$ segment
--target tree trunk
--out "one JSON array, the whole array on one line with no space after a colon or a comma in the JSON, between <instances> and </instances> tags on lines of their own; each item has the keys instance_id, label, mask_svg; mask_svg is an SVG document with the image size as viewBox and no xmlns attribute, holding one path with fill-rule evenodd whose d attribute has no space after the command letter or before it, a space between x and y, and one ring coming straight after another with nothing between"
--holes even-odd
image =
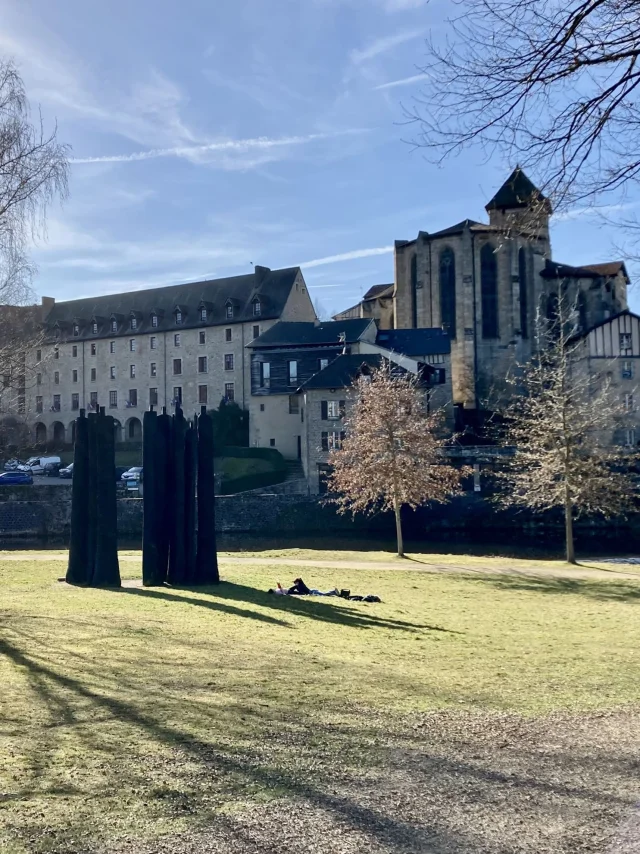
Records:
<instances>
[{"instance_id":1,"label":"tree trunk","mask_svg":"<svg viewBox=\"0 0 640 854\"><path fill-rule=\"evenodd\" d=\"M565 528L566 550L566 561L572 564L577 564L575 553L573 526L573 510L568 485L565 488L565 504L564 508L565 514Z\"/></svg>"},{"instance_id":2,"label":"tree trunk","mask_svg":"<svg viewBox=\"0 0 640 854\"><path fill-rule=\"evenodd\" d=\"M397 556L404 557L404 549L400 510L402 509L396 499L394 507L397 539Z\"/></svg>"}]
</instances>

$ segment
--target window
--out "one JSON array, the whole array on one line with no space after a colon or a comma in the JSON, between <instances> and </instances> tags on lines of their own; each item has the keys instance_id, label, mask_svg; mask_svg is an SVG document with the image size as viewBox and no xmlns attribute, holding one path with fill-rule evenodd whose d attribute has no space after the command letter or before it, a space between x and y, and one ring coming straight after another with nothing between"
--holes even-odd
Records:
<instances>
[{"instance_id":1,"label":"window","mask_svg":"<svg viewBox=\"0 0 640 854\"><path fill-rule=\"evenodd\" d=\"M61 405L61 395L57 394L53 396L53 410L56 411L60 411Z\"/></svg>"},{"instance_id":2,"label":"window","mask_svg":"<svg viewBox=\"0 0 640 854\"><path fill-rule=\"evenodd\" d=\"M176 310L175 315L175 320L176 324L182 324L183 320L183 314L180 310Z\"/></svg>"},{"instance_id":3,"label":"window","mask_svg":"<svg viewBox=\"0 0 640 854\"><path fill-rule=\"evenodd\" d=\"M263 412L265 411L265 407L264 403L261 403L260 406L260 411Z\"/></svg>"},{"instance_id":4,"label":"window","mask_svg":"<svg viewBox=\"0 0 640 854\"><path fill-rule=\"evenodd\" d=\"M319 361L319 370L323 370L327 367L329 363L329 359L327 358L320 358Z\"/></svg>"},{"instance_id":5,"label":"window","mask_svg":"<svg viewBox=\"0 0 640 854\"><path fill-rule=\"evenodd\" d=\"M157 328L158 326L158 315L154 313L151 317L151 324L153 328Z\"/></svg>"},{"instance_id":6,"label":"window","mask_svg":"<svg viewBox=\"0 0 640 854\"><path fill-rule=\"evenodd\" d=\"M224 371L232 371L234 368L234 354L224 354Z\"/></svg>"},{"instance_id":7,"label":"window","mask_svg":"<svg viewBox=\"0 0 640 854\"><path fill-rule=\"evenodd\" d=\"M173 401L174 405L182 405L182 387L173 387Z\"/></svg>"},{"instance_id":8,"label":"window","mask_svg":"<svg viewBox=\"0 0 640 854\"><path fill-rule=\"evenodd\" d=\"M229 342L230 341L232 340L232 329L230 328L226 328L225 331L225 341Z\"/></svg>"},{"instance_id":9,"label":"window","mask_svg":"<svg viewBox=\"0 0 640 854\"><path fill-rule=\"evenodd\" d=\"M90 371L90 380L91 382L95 382L97 378L97 369L95 368L91 368Z\"/></svg>"},{"instance_id":10,"label":"window","mask_svg":"<svg viewBox=\"0 0 640 854\"><path fill-rule=\"evenodd\" d=\"M270 388L270 362L262 362L260 366L260 386L264 388Z\"/></svg>"},{"instance_id":11,"label":"window","mask_svg":"<svg viewBox=\"0 0 640 854\"><path fill-rule=\"evenodd\" d=\"M179 359L173 359L173 374L176 375L181 375L182 373L182 360L178 358Z\"/></svg>"},{"instance_id":12,"label":"window","mask_svg":"<svg viewBox=\"0 0 640 854\"><path fill-rule=\"evenodd\" d=\"M200 319L203 323L207 321L207 309L203 306L200 310Z\"/></svg>"},{"instance_id":13,"label":"window","mask_svg":"<svg viewBox=\"0 0 640 854\"><path fill-rule=\"evenodd\" d=\"M181 334L179 333L175 333L174 336L174 346L176 347L180 347L181 345Z\"/></svg>"},{"instance_id":14,"label":"window","mask_svg":"<svg viewBox=\"0 0 640 854\"><path fill-rule=\"evenodd\" d=\"M456 290L455 257L453 250L447 246L440 254L440 297L441 319L442 328L448 333L451 339L456 339Z\"/></svg>"},{"instance_id":15,"label":"window","mask_svg":"<svg viewBox=\"0 0 640 854\"><path fill-rule=\"evenodd\" d=\"M153 350L157 349L157 340L156 336L151 336L150 339L150 349Z\"/></svg>"},{"instance_id":16,"label":"window","mask_svg":"<svg viewBox=\"0 0 640 854\"><path fill-rule=\"evenodd\" d=\"M290 360L288 363L288 371L289 385L297 384L298 370L298 363L294 360Z\"/></svg>"},{"instance_id":17,"label":"window","mask_svg":"<svg viewBox=\"0 0 640 854\"><path fill-rule=\"evenodd\" d=\"M110 379L115 379L116 377L116 368L115 366L111 366L110 369Z\"/></svg>"},{"instance_id":18,"label":"window","mask_svg":"<svg viewBox=\"0 0 640 854\"><path fill-rule=\"evenodd\" d=\"M137 389L130 389L129 394L128 403L129 407L133 408L137 407Z\"/></svg>"},{"instance_id":19,"label":"window","mask_svg":"<svg viewBox=\"0 0 640 854\"><path fill-rule=\"evenodd\" d=\"M98 323L94 321L92 324L92 332L93 334L97 334L98 332Z\"/></svg>"},{"instance_id":20,"label":"window","mask_svg":"<svg viewBox=\"0 0 640 854\"><path fill-rule=\"evenodd\" d=\"M71 397L71 409L74 410L78 410L79 408L79 394L77 393L73 393Z\"/></svg>"},{"instance_id":21,"label":"window","mask_svg":"<svg viewBox=\"0 0 640 854\"><path fill-rule=\"evenodd\" d=\"M117 391L110 391L109 394L109 407L112 408L117 408Z\"/></svg>"},{"instance_id":22,"label":"window","mask_svg":"<svg viewBox=\"0 0 640 854\"><path fill-rule=\"evenodd\" d=\"M497 260L492 244L485 244L481 251L481 295L482 317L482 335L484 339L498 338L498 301L497 278Z\"/></svg>"},{"instance_id":23,"label":"window","mask_svg":"<svg viewBox=\"0 0 640 854\"><path fill-rule=\"evenodd\" d=\"M57 348L56 346L54 349L54 359L59 359L59 355L60 355L58 346Z\"/></svg>"},{"instance_id":24,"label":"window","mask_svg":"<svg viewBox=\"0 0 640 854\"><path fill-rule=\"evenodd\" d=\"M90 352L91 356L96 356L97 352L97 346L95 343L91 343L90 348Z\"/></svg>"},{"instance_id":25,"label":"window","mask_svg":"<svg viewBox=\"0 0 640 854\"><path fill-rule=\"evenodd\" d=\"M115 341L111 341L109 345L109 350L110 354L114 354L115 352Z\"/></svg>"},{"instance_id":26,"label":"window","mask_svg":"<svg viewBox=\"0 0 640 854\"><path fill-rule=\"evenodd\" d=\"M73 335L74 337L78 337L79 335L79 326L78 324L74 324L73 327Z\"/></svg>"},{"instance_id":27,"label":"window","mask_svg":"<svg viewBox=\"0 0 640 854\"><path fill-rule=\"evenodd\" d=\"M344 416L345 412L345 401L321 401L321 420L338 420Z\"/></svg>"},{"instance_id":28,"label":"window","mask_svg":"<svg viewBox=\"0 0 640 854\"><path fill-rule=\"evenodd\" d=\"M208 402L208 385L198 385L198 401L200 405L206 405Z\"/></svg>"},{"instance_id":29,"label":"window","mask_svg":"<svg viewBox=\"0 0 640 854\"><path fill-rule=\"evenodd\" d=\"M633 363L630 361L624 361L622 364L622 379L633 379Z\"/></svg>"},{"instance_id":30,"label":"window","mask_svg":"<svg viewBox=\"0 0 640 854\"><path fill-rule=\"evenodd\" d=\"M72 373L72 381L73 383L77 383L78 381L78 372L77 370L73 370Z\"/></svg>"},{"instance_id":31,"label":"window","mask_svg":"<svg viewBox=\"0 0 640 854\"><path fill-rule=\"evenodd\" d=\"M227 304L226 307L226 318L228 319L232 319L234 315L234 311L233 306L232 304Z\"/></svg>"},{"instance_id":32,"label":"window","mask_svg":"<svg viewBox=\"0 0 640 854\"><path fill-rule=\"evenodd\" d=\"M39 362L42 360L42 352L39 348L36 352L36 361Z\"/></svg>"},{"instance_id":33,"label":"window","mask_svg":"<svg viewBox=\"0 0 640 854\"><path fill-rule=\"evenodd\" d=\"M95 390L90 393L90 409L94 410L98 410L98 394Z\"/></svg>"},{"instance_id":34,"label":"window","mask_svg":"<svg viewBox=\"0 0 640 854\"><path fill-rule=\"evenodd\" d=\"M149 390L149 406L158 406L158 391L157 387L151 387Z\"/></svg>"},{"instance_id":35,"label":"window","mask_svg":"<svg viewBox=\"0 0 640 854\"><path fill-rule=\"evenodd\" d=\"M254 325L253 328L253 339L259 338L260 334L260 326L258 325Z\"/></svg>"},{"instance_id":36,"label":"window","mask_svg":"<svg viewBox=\"0 0 640 854\"><path fill-rule=\"evenodd\" d=\"M229 401L234 401L235 398L234 385L233 381L225 384L225 398Z\"/></svg>"},{"instance_id":37,"label":"window","mask_svg":"<svg viewBox=\"0 0 640 854\"><path fill-rule=\"evenodd\" d=\"M129 340L130 352L136 352L136 347L137 347L135 338L133 338Z\"/></svg>"},{"instance_id":38,"label":"window","mask_svg":"<svg viewBox=\"0 0 640 854\"><path fill-rule=\"evenodd\" d=\"M206 334L204 331L200 331L199 334L199 344L203 346L206 342Z\"/></svg>"},{"instance_id":39,"label":"window","mask_svg":"<svg viewBox=\"0 0 640 854\"><path fill-rule=\"evenodd\" d=\"M622 333L619 335L620 349L621 351L625 351L632 348L632 337L631 333Z\"/></svg>"},{"instance_id":40,"label":"window","mask_svg":"<svg viewBox=\"0 0 640 854\"><path fill-rule=\"evenodd\" d=\"M42 383L42 374L38 373L36 377L36 382L39 387ZM9 381L9 376L5 376L4 380L4 387L7 387L9 384L8 379Z\"/></svg>"},{"instance_id":41,"label":"window","mask_svg":"<svg viewBox=\"0 0 640 854\"><path fill-rule=\"evenodd\" d=\"M130 329L133 330L137 330L137 318L133 315L130 319Z\"/></svg>"},{"instance_id":42,"label":"window","mask_svg":"<svg viewBox=\"0 0 640 854\"><path fill-rule=\"evenodd\" d=\"M208 369L208 361L206 356L202 356L198 358L198 373L206 373Z\"/></svg>"},{"instance_id":43,"label":"window","mask_svg":"<svg viewBox=\"0 0 640 854\"><path fill-rule=\"evenodd\" d=\"M625 443L627 447L632 447L636 445L636 430L633 428L628 428L625 433Z\"/></svg>"},{"instance_id":44,"label":"window","mask_svg":"<svg viewBox=\"0 0 640 854\"><path fill-rule=\"evenodd\" d=\"M299 397L296 395L289 395L289 414L295 415L299 414Z\"/></svg>"},{"instance_id":45,"label":"window","mask_svg":"<svg viewBox=\"0 0 640 854\"><path fill-rule=\"evenodd\" d=\"M134 365L130 365L130 378L135 378L136 374L136 366Z\"/></svg>"},{"instance_id":46,"label":"window","mask_svg":"<svg viewBox=\"0 0 640 854\"><path fill-rule=\"evenodd\" d=\"M78 354L78 349L77 345L73 345L72 348L72 357L77 358Z\"/></svg>"},{"instance_id":47,"label":"window","mask_svg":"<svg viewBox=\"0 0 640 854\"><path fill-rule=\"evenodd\" d=\"M151 363L150 364L150 376L152 377L156 377L157 375L157 363L153 362Z\"/></svg>"},{"instance_id":48,"label":"window","mask_svg":"<svg viewBox=\"0 0 640 854\"><path fill-rule=\"evenodd\" d=\"M276 443L275 438L270 438L270 447L275 447L276 445Z\"/></svg>"},{"instance_id":49,"label":"window","mask_svg":"<svg viewBox=\"0 0 640 854\"><path fill-rule=\"evenodd\" d=\"M345 437L345 433L336 431L321 432L321 447L323 451L328 451L339 450L341 447Z\"/></svg>"},{"instance_id":50,"label":"window","mask_svg":"<svg viewBox=\"0 0 640 854\"><path fill-rule=\"evenodd\" d=\"M117 320L113 319L112 318L111 325L111 329L112 333L116 333L118 331L118 327Z\"/></svg>"},{"instance_id":51,"label":"window","mask_svg":"<svg viewBox=\"0 0 640 854\"><path fill-rule=\"evenodd\" d=\"M43 411L43 397L41 396L36 396L36 412L38 413L42 413Z\"/></svg>"},{"instance_id":52,"label":"window","mask_svg":"<svg viewBox=\"0 0 640 854\"><path fill-rule=\"evenodd\" d=\"M583 291L579 291L577 299L577 307L578 317L579 331L586 331L588 325L587 320L587 299Z\"/></svg>"},{"instance_id":53,"label":"window","mask_svg":"<svg viewBox=\"0 0 640 854\"><path fill-rule=\"evenodd\" d=\"M59 384L60 379L60 375L58 371L57 370L54 374L54 384Z\"/></svg>"},{"instance_id":54,"label":"window","mask_svg":"<svg viewBox=\"0 0 640 854\"><path fill-rule=\"evenodd\" d=\"M634 411L634 398L633 393L625 393L623 398L624 406L625 410L629 412Z\"/></svg>"},{"instance_id":55,"label":"window","mask_svg":"<svg viewBox=\"0 0 640 854\"><path fill-rule=\"evenodd\" d=\"M259 299L255 299L252 304L253 306L253 315L256 316L261 316L261 303Z\"/></svg>"}]
</instances>

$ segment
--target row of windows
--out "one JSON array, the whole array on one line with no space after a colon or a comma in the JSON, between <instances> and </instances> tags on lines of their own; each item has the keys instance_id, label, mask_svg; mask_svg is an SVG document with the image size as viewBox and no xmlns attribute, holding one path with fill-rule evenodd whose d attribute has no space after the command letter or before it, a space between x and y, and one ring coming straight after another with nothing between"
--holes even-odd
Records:
<instances>
[{"instance_id":1,"label":"row of windows","mask_svg":"<svg viewBox=\"0 0 640 854\"><path fill-rule=\"evenodd\" d=\"M224 371L234 371L234 354L224 354ZM198 358L198 373L208 373L208 356L202 356ZM182 375L182 359L176 358L172 362L173 375ZM157 377L157 362L151 362L149 366L150 377ZM94 383L97 379L97 368L90 368L90 381ZM136 365L132 364L129 370L129 378L136 378ZM72 382L77 384L79 377L78 370L73 369L72 372ZM116 379L116 366L111 366L109 370L110 374L110 379ZM54 372L54 384L60 384L60 371ZM42 381L42 373L36 374L36 381L37 385L41 385Z\"/></svg>"},{"instance_id":2,"label":"row of windows","mask_svg":"<svg viewBox=\"0 0 640 854\"><path fill-rule=\"evenodd\" d=\"M265 388L270 388L271 384L271 363L267 362L260 362L260 387ZM289 360L287 364L287 369L288 385L297 385L298 381L298 360ZM318 360L318 370L322 370L328 366L329 362L329 358L322 358Z\"/></svg>"},{"instance_id":3,"label":"row of windows","mask_svg":"<svg viewBox=\"0 0 640 854\"><path fill-rule=\"evenodd\" d=\"M129 389L124 408L136 408L138 404L138 389ZM198 385L198 403L202 405L208 403L208 385ZM235 383L225 383L225 397L227 401L235 401ZM182 404L182 387L174 387L172 391L172 398L171 402L173 405ZM158 387L151 387L149 391L149 405L158 406ZM109 408L113 409L118 408L118 392L112 389L109 393ZM61 395L53 395L50 411L61 411ZM92 392L90 396L89 410L98 410L98 399L97 392ZM71 409L77 411L80 407L79 394L74 392L71 396ZM36 413L42 413L44 408L43 396L36 396Z\"/></svg>"},{"instance_id":4,"label":"row of windows","mask_svg":"<svg viewBox=\"0 0 640 854\"><path fill-rule=\"evenodd\" d=\"M259 299L255 298L252 302L252 312L254 317L260 317L262 314L262 305ZM184 321L186 314L179 306L173 312L176 325L181 325ZM132 312L129 317L129 323L128 328L133 331L139 329L139 316ZM209 315L208 309L204 306L201 306L198 311L198 317L200 322L207 322ZM234 306L232 302L228 301L225 307L225 317L232 320L234 316ZM110 329L112 333L117 333L120 328L120 323L117 318L112 316L110 320ZM160 316L155 313L151 313L151 326L156 329L159 325ZM72 326L72 335L77 338L80 334L80 326L79 322L74 322ZM99 331L99 322L95 319L91 321L91 328L92 334L97 335ZM59 334L59 330L56 330L56 334Z\"/></svg>"},{"instance_id":5,"label":"row of windows","mask_svg":"<svg viewBox=\"0 0 640 854\"><path fill-rule=\"evenodd\" d=\"M157 336L150 336L149 341L149 348L153 350L157 349L157 344L158 340ZM225 341L229 342L233 340L233 332L232 328L225 328ZM130 352L137 352L137 339L133 338L129 340L129 348ZM182 343L181 333L174 333L174 347L180 347ZM206 331L199 331L199 344L202 345L206 344ZM259 325L254 325L252 332L254 340L260 336L260 329ZM90 345L90 356L97 356L97 344L93 342ZM116 341L109 341L109 352L113 355L116 351ZM78 358L78 345L72 345L72 357ZM36 362L42 361L42 349L36 350ZM59 358L59 350L54 350L54 358Z\"/></svg>"}]
</instances>

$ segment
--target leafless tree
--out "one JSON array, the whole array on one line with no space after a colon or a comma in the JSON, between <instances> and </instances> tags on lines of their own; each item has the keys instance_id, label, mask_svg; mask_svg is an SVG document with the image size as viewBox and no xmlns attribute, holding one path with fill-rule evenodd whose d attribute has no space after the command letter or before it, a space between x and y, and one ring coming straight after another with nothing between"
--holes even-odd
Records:
<instances>
[{"instance_id":1,"label":"leafless tree","mask_svg":"<svg viewBox=\"0 0 640 854\"><path fill-rule=\"evenodd\" d=\"M508 160L533 168L542 190L556 202L593 201L605 192L617 190L640 177L640 107L638 92L640 78L640 4L635 0L569 0L568 4L553 0L458 0L459 14L449 21L444 40L434 36L428 41L423 92L408 115L422 125L417 143L427 147L438 160L479 140L489 150L498 149Z\"/></svg>"},{"instance_id":2,"label":"leafless tree","mask_svg":"<svg viewBox=\"0 0 640 854\"><path fill-rule=\"evenodd\" d=\"M615 401L606 376L596 377L591 374L583 348L583 339L576 336L575 312L560 298L556 315L549 320L540 318L536 327L538 356L507 378L513 392L512 401L501 413L504 419L502 442L513 449L514 454L497 476L503 487L496 498L502 505L527 507L535 512L561 508L564 514L567 561L575 564L574 519L581 514L600 514L606 517L623 516L630 506L636 489L628 466L636 458L613 443L615 432L624 428L630 414Z\"/></svg>"},{"instance_id":3,"label":"leafless tree","mask_svg":"<svg viewBox=\"0 0 640 854\"><path fill-rule=\"evenodd\" d=\"M404 556L401 511L403 504L414 508L426 502L444 502L458 491L463 472L450 465L443 454L444 439L440 437L441 413L427 413L424 392L415 376L409 373L397 374L387 362L367 376L361 376L354 382L352 406L345 421L345 437L340 449L330 453L329 464L334 468L327 485L340 512L371 513L381 510L393 510L395 514L398 556Z\"/></svg>"}]
</instances>

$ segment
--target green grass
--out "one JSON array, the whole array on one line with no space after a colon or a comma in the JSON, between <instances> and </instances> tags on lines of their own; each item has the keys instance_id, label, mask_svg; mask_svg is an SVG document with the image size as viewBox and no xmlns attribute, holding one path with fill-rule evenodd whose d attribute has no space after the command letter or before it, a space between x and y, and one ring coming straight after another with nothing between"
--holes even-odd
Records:
<instances>
[{"instance_id":1,"label":"green grass","mask_svg":"<svg viewBox=\"0 0 640 854\"><path fill-rule=\"evenodd\" d=\"M511 575L444 575L399 571L364 570L282 568L273 554L273 566L223 566L224 583L217 589L196 591L162 589L107 591L72 589L55 581L65 570L61 561L29 559L3 563L0 578L0 809L0 849L7 854L74 850L80 839L114 840L134 832L140 838L205 824L216 814L295 790L299 773L308 781L331 774L337 756L343 768L378 763L378 745L388 732L410 728L411 717L433 709L511 710L535 716L556 709L598 709L638 702L640 579L602 581ZM262 591L299 574L318 588L337 586L382 596L381 604L271 597ZM123 577L139 575L137 564L122 561Z\"/></svg>"}]
</instances>

